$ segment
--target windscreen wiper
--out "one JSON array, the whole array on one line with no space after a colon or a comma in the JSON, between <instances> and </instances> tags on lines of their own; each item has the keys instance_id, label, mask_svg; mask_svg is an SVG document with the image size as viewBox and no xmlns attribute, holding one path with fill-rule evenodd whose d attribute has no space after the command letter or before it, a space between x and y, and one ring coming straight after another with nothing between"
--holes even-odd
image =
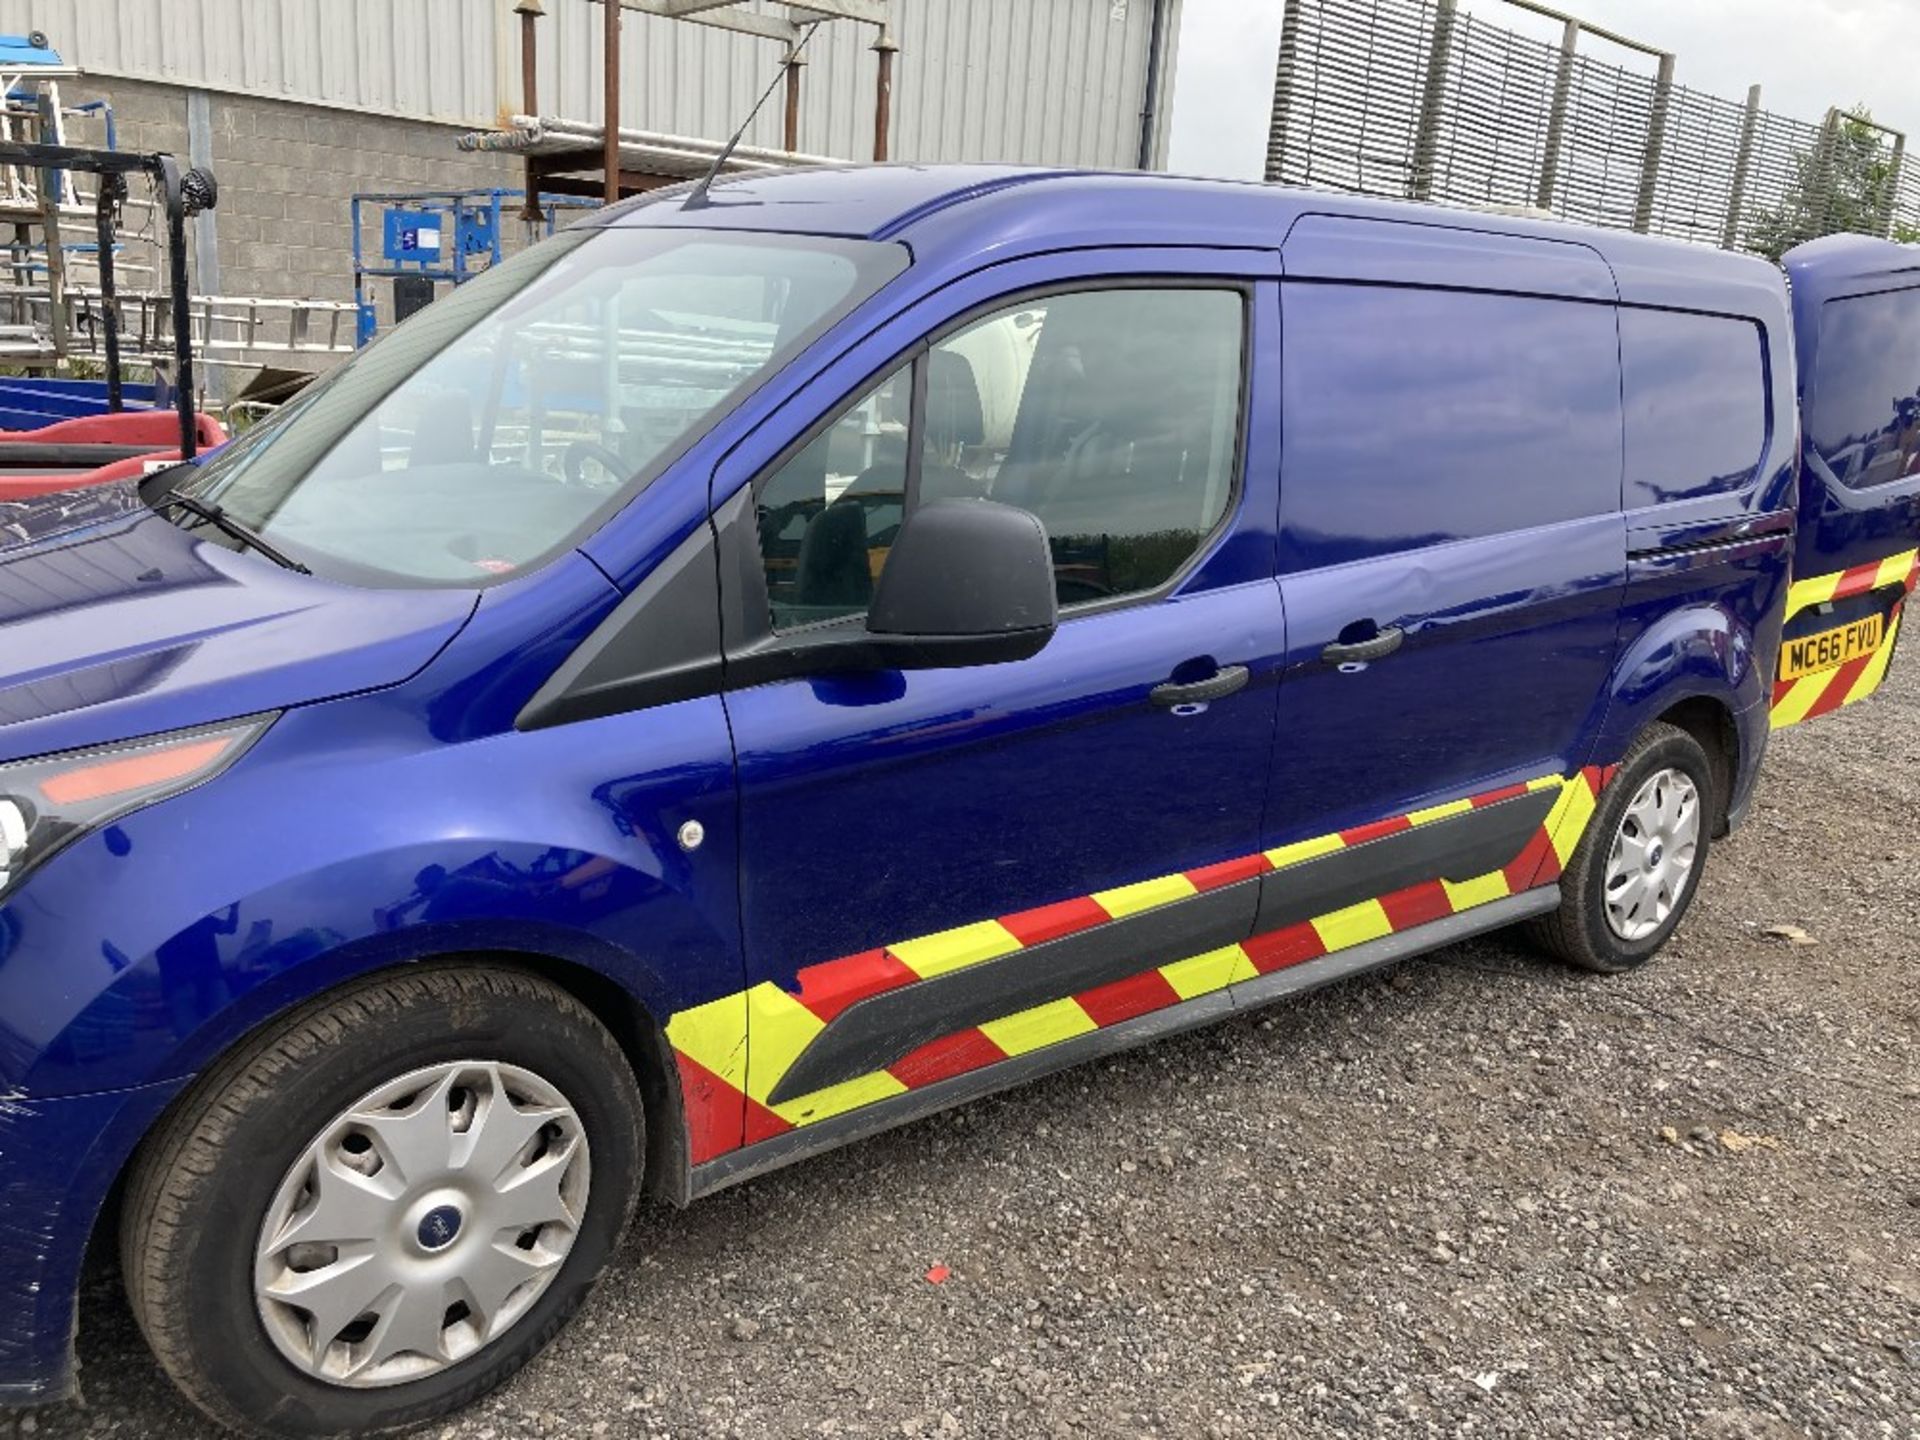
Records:
<instances>
[{"instance_id":1,"label":"windscreen wiper","mask_svg":"<svg viewBox=\"0 0 1920 1440\"><path fill-rule=\"evenodd\" d=\"M178 506L205 522L210 523L282 567L304 575L313 574L309 567L287 555L249 526L233 517L224 508L175 491L156 502L156 512Z\"/></svg>"}]
</instances>

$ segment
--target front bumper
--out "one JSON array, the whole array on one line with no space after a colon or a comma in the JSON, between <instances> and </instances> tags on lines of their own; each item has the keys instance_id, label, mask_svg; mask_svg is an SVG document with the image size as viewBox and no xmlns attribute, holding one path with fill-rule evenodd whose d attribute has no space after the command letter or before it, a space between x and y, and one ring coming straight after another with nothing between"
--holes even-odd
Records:
<instances>
[{"instance_id":1,"label":"front bumper","mask_svg":"<svg viewBox=\"0 0 1920 1440\"><path fill-rule=\"evenodd\" d=\"M186 1081L176 1080L135 1089L56 1099L0 1095L0 1406L46 1403L68 1397L74 1385L73 1339L77 1322L77 1298L82 1268L100 1210L136 1143Z\"/></svg>"}]
</instances>

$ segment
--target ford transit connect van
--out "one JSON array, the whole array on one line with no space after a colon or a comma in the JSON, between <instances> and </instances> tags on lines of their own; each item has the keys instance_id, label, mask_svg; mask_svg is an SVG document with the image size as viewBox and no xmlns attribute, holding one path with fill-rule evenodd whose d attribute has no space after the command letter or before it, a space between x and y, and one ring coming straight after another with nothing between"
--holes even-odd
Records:
<instances>
[{"instance_id":1,"label":"ford transit connect van","mask_svg":"<svg viewBox=\"0 0 1920 1440\"><path fill-rule=\"evenodd\" d=\"M1758 259L1552 224L1160 177L901 167L761 176L611 207L445 298L205 463L0 512L0 1398L26 1403L69 1390L77 1279L89 1242L119 1244L132 1307L164 1369L211 1416L254 1435L366 1434L432 1419L500 1382L553 1335L607 1261L643 1190L680 1204L811 1153L1056 1068L1489 930L1524 923L1549 951L1603 973L1643 965L1681 923L1716 839L1746 813L1771 732L1868 696L1893 655L1920 532L1920 272L1913 250L1852 237L1805 246L1782 273Z\"/></svg>"}]
</instances>

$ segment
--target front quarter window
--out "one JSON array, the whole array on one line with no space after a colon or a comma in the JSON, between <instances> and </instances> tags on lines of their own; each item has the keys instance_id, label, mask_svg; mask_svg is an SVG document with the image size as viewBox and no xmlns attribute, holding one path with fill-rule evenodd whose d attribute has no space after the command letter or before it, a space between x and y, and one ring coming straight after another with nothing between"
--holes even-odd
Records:
<instances>
[{"instance_id":1,"label":"front quarter window","mask_svg":"<svg viewBox=\"0 0 1920 1440\"><path fill-rule=\"evenodd\" d=\"M342 367L257 436L212 459L189 488L323 574L375 584L473 585L532 565L570 542L614 501L650 479L765 376L902 268L905 252L885 244L708 231L608 227L577 229L547 241L444 298Z\"/></svg>"}]
</instances>

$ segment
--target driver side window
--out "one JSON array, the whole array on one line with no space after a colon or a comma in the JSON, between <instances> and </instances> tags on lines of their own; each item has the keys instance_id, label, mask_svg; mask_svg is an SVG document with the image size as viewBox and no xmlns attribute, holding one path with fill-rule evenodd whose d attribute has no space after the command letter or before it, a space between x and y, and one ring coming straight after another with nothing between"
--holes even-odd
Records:
<instances>
[{"instance_id":1,"label":"driver side window","mask_svg":"<svg viewBox=\"0 0 1920 1440\"><path fill-rule=\"evenodd\" d=\"M991 499L1028 511L1043 522L1052 551L1057 599L1062 607L1149 592L1167 583L1193 558L1224 517L1233 494L1241 411L1245 306L1243 291L1226 288L1129 286L1040 296L993 311L942 339L925 354L923 413L914 417L911 361L857 399L756 488L760 548L773 627L777 631L864 613L901 524L914 506L934 499Z\"/></svg>"},{"instance_id":2,"label":"driver side window","mask_svg":"<svg viewBox=\"0 0 1920 1440\"><path fill-rule=\"evenodd\" d=\"M912 364L907 363L849 405L807 445L761 483L756 493L756 517L772 625L778 631L866 612L874 586L906 512Z\"/></svg>"}]
</instances>

